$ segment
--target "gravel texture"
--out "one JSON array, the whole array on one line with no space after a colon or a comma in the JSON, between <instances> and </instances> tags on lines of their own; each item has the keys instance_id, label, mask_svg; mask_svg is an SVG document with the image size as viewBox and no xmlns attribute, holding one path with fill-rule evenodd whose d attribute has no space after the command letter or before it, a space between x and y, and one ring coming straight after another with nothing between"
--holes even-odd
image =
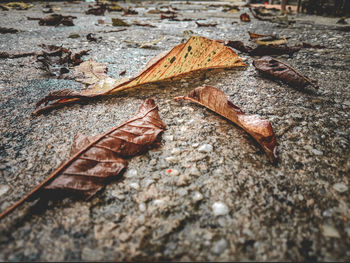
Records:
<instances>
[{"instance_id":1,"label":"gravel texture","mask_svg":"<svg viewBox=\"0 0 350 263\"><path fill-rule=\"evenodd\" d=\"M196 34L215 39L241 40L249 44L247 31L288 36L290 45L303 41L325 45L326 49L303 49L292 57L284 56L278 57L309 77L318 80L320 90L305 92L261 77L251 64L253 58L238 53L249 66L246 70L207 72L182 80L161 83L115 96L65 107L43 115L31 116L35 103L50 91L66 88L80 88L80 84L70 80L50 79L32 58L2 59L0 65L0 130L0 207L2 211L31 190L68 158L73 137L78 132L90 135L100 134L130 118L143 100L149 97L156 99L162 119L168 125L160 147L130 160L128 170L121 179L108 185L105 190L87 202L73 198L31 201L0 222L0 260L15 261L161 260L186 261L231 261L235 260L282 261L350 261L349 130L350 93L349 95L350 33L337 30L336 19L302 15L295 17L296 23L287 27L254 19L249 23L239 22L239 16L245 9L237 13L223 13L221 7L210 6L211 2L171 2L172 6L179 8L180 17L201 18L200 22L219 24L215 27L197 27L194 21L177 22L159 19L160 15L146 12L169 2L121 2L122 6L135 8L140 14L122 17L118 12L106 12L105 16L84 15L89 3L75 3L54 2L53 6L59 6L62 14L78 16L73 27L57 27L39 26L37 21L28 21L26 17L42 17L43 4L34 2L35 8L25 11L0 11L0 26L18 28L20 33L1 35L0 50L8 52L40 51L39 44L60 44L73 50L90 49L89 55L84 57L107 63L110 75L116 77L125 69L127 78L137 73L155 55L181 42L189 30ZM233 124L204 108L190 103L172 101L175 96L185 95L194 88L204 84L216 86L226 93L231 101L247 113L259 114L271 122L278 140L280 161L277 165L270 165L262 149L243 131ZM130 23L134 20L155 24L155 28L132 26L123 32L103 33L98 32L119 29L106 25L97 25L98 18L110 23L112 17L121 18ZM163 35L164 39L149 49L142 49L124 41L151 42ZM88 42L85 37L89 32L103 38L98 42ZM72 33L80 34L80 38L67 38Z\"/></svg>"}]
</instances>

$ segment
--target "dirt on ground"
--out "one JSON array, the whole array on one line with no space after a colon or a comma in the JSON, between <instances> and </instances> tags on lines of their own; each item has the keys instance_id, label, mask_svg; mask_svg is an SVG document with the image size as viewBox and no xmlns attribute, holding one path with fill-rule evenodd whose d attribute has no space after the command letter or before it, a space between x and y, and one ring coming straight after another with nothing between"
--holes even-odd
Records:
<instances>
[{"instance_id":1,"label":"dirt on ground","mask_svg":"<svg viewBox=\"0 0 350 263\"><path fill-rule=\"evenodd\" d=\"M36 20L28 20L27 17L43 17L47 2L33 2L34 7L28 10L0 10L0 26L18 29L17 34L0 34L0 52L20 52L41 51L40 44L62 45L74 51L89 49L89 54L82 58L108 64L108 75L119 79L119 72L126 70L124 77L131 77L140 71L152 57L184 41L191 35L200 35L211 39L238 40L250 45L248 31L263 34L276 34L287 39L290 46L303 42L324 45L324 49L302 49L291 57L284 55L276 57L318 82L319 90L298 90L285 84L264 78L252 66L253 57L236 51L248 66L245 70L228 70L217 72L204 72L188 78L160 83L108 97L68 106L37 116L31 115L36 102L52 91L68 88L79 89L83 86L73 80L55 79L47 74L33 57L0 59L0 212L4 210L35 187L69 157L70 148L75 134L98 135L116 126L135 114L141 102L150 97L154 98L159 108L160 116L167 126L160 146L130 160L127 171L120 180L113 182L89 201L73 198L45 200L41 199L28 202L0 222L0 261L99 261L104 260L239 261L350 261L349 130L350 93L349 89L350 37L345 25L336 24L337 18L289 14L288 21L295 19L295 23L273 23L254 19L246 6L237 11L224 11L228 2L143 1L139 2L118 2L122 7L135 9L138 14L124 16L119 12L106 12L104 16L86 15L90 2L51 2L56 13L75 16L74 26L40 26ZM204 84L214 86L224 91L232 102L247 113L257 114L270 121L277 136L279 161L275 166L271 164L262 150L247 133L229 121L202 107L186 102L174 102L174 97L188 94L193 88ZM171 5L180 19L187 18L193 21L172 21L148 11ZM111 27L112 18L120 18L131 25L135 21L152 24L156 27L131 26L127 27ZM141 48L134 42L151 42L165 37L150 48ZM241 22L238 16L246 11L251 17L251 22ZM214 27L198 27L194 21L218 24ZM92 32L99 41L89 41L86 36ZM127 30L118 32L105 32L123 28Z\"/></svg>"}]
</instances>

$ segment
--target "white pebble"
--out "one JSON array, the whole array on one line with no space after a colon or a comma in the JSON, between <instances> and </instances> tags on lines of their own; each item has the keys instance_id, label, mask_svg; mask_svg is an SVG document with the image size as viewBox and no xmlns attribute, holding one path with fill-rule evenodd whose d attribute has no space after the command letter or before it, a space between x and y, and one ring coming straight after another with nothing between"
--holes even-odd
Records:
<instances>
[{"instance_id":1,"label":"white pebble","mask_svg":"<svg viewBox=\"0 0 350 263\"><path fill-rule=\"evenodd\" d=\"M323 225L321 226L323 235L327 237L340 238L339 232L332 226L328 225Z\"/></svg>"},{"instance_id":2,"label":"white pebble","mask_svg":"<svg viewBox=\"0 0 350 263\"><path fill-rule=\"evenodd\" d=\"M169 163L178 163L179 160L178 157L172 156L168 157L166 157L165 160Z\"/></svg>"},{"instance_id":3,"label":"white pebble","mask_svg":"<svg viewBox=\"0 0 350 263\"><path fill-rule=\"evenodd\" d=\"M8 185L0 185L0 196L5 195L3 194L7 193L10 188Z\"/></svg>"},{"instance_id":4,"label":"white pebble","mask_svg":"<svg viewBox=\"0 0 350 263\"><path fill-rule=\"evenodd\" d=\"M229 211L228 207L224 203L220 202L216 202L212 205L212 209L215 216L226 215L227 215Z\"/></svg>"},{"instance_id":5,"label":"white pebble","mask_svg":"<svg viewBox=\"0 0 350 263\"><path fill-rule=\"evenodd\" d=\"M198 149L199 152L204 152L208 153L212 151L213 151L213 146L209 144L205 144L201 145Z\"/></svg>"},{"instance_id":6,"label":"white pebble","mask_svg":"<svg viewBox=\"0 0 350 263\"><path fill-rule=\"evenodd\" d=\"M129 178L132 177L136 177L138 172L137 171L136 169L131 169L127 171L125 175L125 177Z\"/></svg>"},{"instance_id":7,"label":"white pebble","mask_svg":"<svg viewBox=\"0 0 350 263\"><path fill-rule=\"evenodd\" d=\"M136 183L131 183L129 184L130 188L132 188L136 190L139 190L140 187L138 183L134 182Z\"/></svg>"},{"instance_id":8,"label":"white pebble","mask_svg":"<svg viewBox=\"0 0 350 263\"><path fill-rule=\"evenodd\" d=\"M161 205L165 202L164 201L160 199L157 199L153 201L153 204L156 205Z\"/></svg>"},{"instance_id":9,"label":"white pebble","mask_svg":"<svg viewBox=\"0 0 350 263\"><path fill-rule=\"evenodd\" d=\"M226 250L227 246L227 241L224 239L220 239L222 240L217 241L214 245L212 249L212 252L216 254L220 254Z\"/></svg>"},{"instance_id":10,"label":"white pebble","mask_svg":"<svg viewBox=\"0 0 350 263\"><path fill-rule=\"evenodd\" d=\"M144 203L140 203L139 205L139 209L141 212L145 212L146 210L146 205Z\"/></svg>"},{"instance_id":11,"label":"white pebble","mask_svg":"<svg viewBox=\"0 0 350 263\"><path fill-rule=\"evenodd\" d=\"M333 185L333 189L341 193L345 192L349 189L348 188L344 183L337 183Z\"/></svg>"},{"instance_id":12,"label":"white pebble","mask_svg":"<svg viewBox=\"0 0 350 263\"><path fill-rule=\"evenodd\" d=\"M313 154L318 155L323 155L323 152L319 150L315 149L313 149L311 150Z\"/></svg>"},{"instance_id":13,"label":"white pebble","mask_svg":"<svg viewBox=\"0 0 350 263\"><path fill-rule=\"evenodd\" d=\"M196 176L200 176L201 174L197 167L196 166L192 166L190 169L189 174L192 175Z\"/></svg>"},{"instance_id":14,"label":"white pebble","mask_svg":"<svg viewBox=\"0 0 350 263\"><path fill-rule=\"evenodd\" d=\"M194 191L193 199L196 203L197 202L203 199L203 196L200 192L196 191L195 193Z\"/></svg>"},{"instance_id":15,"label":"white pebble","mask_svg":"<svg viewBox=\"0 0 350 263\"><path fill-rule=\"evenodd\" d=\"M179 155L181 152L182 151L178 148L175 148L170 152L174 155Z\"/></svg>"}]
</instances>

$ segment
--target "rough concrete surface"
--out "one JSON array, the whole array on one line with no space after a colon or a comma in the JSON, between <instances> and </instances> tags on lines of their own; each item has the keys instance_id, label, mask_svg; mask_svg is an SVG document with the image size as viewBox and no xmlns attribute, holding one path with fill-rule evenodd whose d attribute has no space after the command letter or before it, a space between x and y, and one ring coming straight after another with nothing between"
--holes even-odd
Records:
<instances>
[{"instance_id":1,"label":"rough concrete surface","mask_svg":"<svg viewBox=\"0 0 350 263\"><path fill-rule=\"evenodd\" d=\"M61 44L74 50L91 49L85 59L91 58L108 64L110 74L116 78L123 69L128 77L140 71L150 58L182 42L184 30L213 39L241 40L249 45L248 30L258 33L273 33L287 37L291 46L302 41L324 45L326 49L303 49L290 58L286 56L278 57L309 77L318 81L320 87L318 91L305 92L264 78L258 74L252 65L253 58L237 52L249 66L246 70L233 70L214 73L207 72L191 78L162 83L124 93L120 95L69 106L38 116L31 116L35 103L51 91L66 88L81 88L81 84L69 80L51 79L31 57L0 60L0 130L0 206L1 212L31 190L68 158L73 137L78 132L90 135L100 134L130 118L144 99L154 97L158 105L161 117L167 125L160 147L130 160L128 169L121 179L110 184L90 201L68 198L45 202L41 200L27 203L0 222L0 260L13 261L159 260L188 261L233 261L238 260L281 261L346 261L350 261L349 130L350 95L349 91L350 33L337 30L336 19L302 15L295 16L296 23L286 26L252 19L251 23L240 22L239 14L249 9L242 8L238 13L225 13L220 6L210 6L211 2L171 2L172 6L179 8L179 17L202 18L201 23L217 22L217 27L197 27L194 21L179 22L160 19L160 14L148 14L147 10L171 3L170 2L120 2L125 7L129 6L138 11L138 15L124 16L116 12L106 12L105 16L84 15L89 3L53 2L62 9L58 13L77 16L74 27L59 27L39 26L37 21L29 21L26 17L42 17L44 3L34 2L35 7L26 11L0 11L0 26L18 28L20 33L0 35L0 52L40 51L39 44ZM258 145L241 129L210 111L188 102L173 102L175 96L184 95L194 88L204 84L216 86L227 94L231 101L247 113L259 114L271 122L278 140L280 161L277 165L271 165ZM97 25L98 18L110 22L112 17L119 17L130 23L135 20L155 24L155 28L132 26L123 32L103 33L98 31L117 29L107 25ZM162 35L166 37L150 49L142 49L124 41L151 42ZM100 42L88 42L85 37L89 32L103 38ZM78 33L81 38L67 38L72 33Z\"/></svg>"}]
</instances>

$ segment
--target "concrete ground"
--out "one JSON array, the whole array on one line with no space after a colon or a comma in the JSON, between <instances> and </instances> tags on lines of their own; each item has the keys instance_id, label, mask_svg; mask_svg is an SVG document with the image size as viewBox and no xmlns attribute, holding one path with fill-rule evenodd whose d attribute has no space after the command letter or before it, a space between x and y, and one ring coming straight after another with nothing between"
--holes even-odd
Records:
<instances>
[{"instance_id":1,"label":"concrete ground","mask_svg":"<svg viewBox=\"0 0 350 263\"><path fill-rule=\"evenodd\" d=\"M243 261L350 261L349 130L350 94L349 90L350 36L348 32L336 30L336 18L298 15L295 23L287 27L254 19L249 23L240 22L239 15L249 10L243 8L237 13L223 12L218 2L172 2L171 6L179 8L179 18L200 18L203 23L218 23L217 27L197 27L194 21L177 21L160 20L160 15L146 12L170 2L121 2L121 6L134 8L140 14L122 17L118 12L106 12L105 16L84 15L89 3L54 2L62 14L78 16L73 27L55 27L39 26L37 21L29 21L26 17L42 17L43 3L35 2L34 8L24 11L0 11L0 26L20 29L18 33L0 35L0 52L40 51L39 44L57 44L74 50L91 49L88 57L108 64L109 74L117 78L121 71L126 70L126 76L131 76L140 71L149 59L181 42L184 36L193 33L213 39L241 40L249 45L248 31L286 36L291 46L302 41L326 46L326 49L302 49L291 58L284 56L278 57L309 77L318 81L320 88L315 92L305 92L261 77L251 64L254 58L237 53L250 66L245 70L231 70L213 74L208 73L174 82L167 82L86 103L69 106L38 116L31 116L35 103L51 91L66 88L80 88L81 85L71 80L59 80L50 78L31 57L0 60L0 130L0 206L1 212L31 190L68 158L73 137L77 132L93 135L102 133L130 118L144 99L154 97L158 105L161 117L167 125L160 147L130 160L128 169L121 180L110 184L90 201L69 198L47 201L41 200L28 203L0 222L0 261L75 261L102 260ZM194 88L204 84L216 86L226 93L231 101L247 113L259 114L271 122L277 136L280 160L277 165L271 165L258 145L243 131L228 121L202 107L186 102L173 102L175 96L184 95ZM123 32L101 33L116 28L96 24L99 18L111 23L111 17L119 17L130 23L134 21L155 24L155 28L132 26ZM163 35L164 39L149 49L142 49L125 41L151 42ZM85 37L89 32L103 38L100 42L88 42ZM212 150L205 152L200 150L204 144L211 144ZM67 38L74 33L80 34L79 38Z\"/></svg>"}]
</instances>

